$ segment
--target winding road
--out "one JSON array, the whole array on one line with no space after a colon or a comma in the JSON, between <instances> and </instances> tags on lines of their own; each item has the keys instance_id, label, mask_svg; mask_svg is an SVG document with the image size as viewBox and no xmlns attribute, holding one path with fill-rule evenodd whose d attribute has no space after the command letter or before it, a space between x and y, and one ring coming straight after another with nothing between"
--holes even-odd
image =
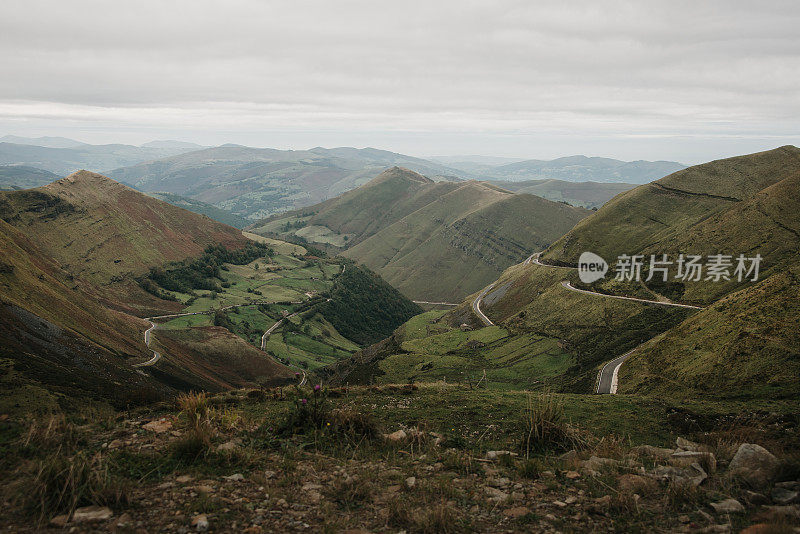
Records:
<instances>
[{"instance_id":1,"label":"winding road","mask_svg":"<svg viewBox=\"0 0 800 534\"><path fill-rule=\"evenodd\" d=\"M618 373L620 368L625 361L638 347L607 362L600 370L597 383L596 394L616 394L618 383ZM576 292L600 297L631 301L651 305L689 309L704 309L700 306L661 301L644 299L632 297L613 295L591 291L574 287L569 281L565 280L560 283L564 289ZM498 282L494 282L483 290L474 300L471 308L486 326L490 326L494 324L480 309L480 305L483 298ZM522 262L522 266L535 265L550 268L575 270L575 267L551 265L543 263L539 260L541 251L531 255Z\"/></svg>"}]
</instances>

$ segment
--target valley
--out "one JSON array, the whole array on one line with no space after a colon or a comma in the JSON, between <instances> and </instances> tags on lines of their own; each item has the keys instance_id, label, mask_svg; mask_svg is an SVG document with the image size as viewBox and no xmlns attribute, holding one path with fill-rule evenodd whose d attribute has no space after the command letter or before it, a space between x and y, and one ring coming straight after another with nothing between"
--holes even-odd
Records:
<instances>
[{"instance_id":1,"label":"valley","mask_svg":"<svg viewBox=\"0 0 800 534\"><path fill-rule=\"evenodd\" d=\"M621 193L591 210L478 181L436 181L411 170L392 166L357 188L315 205L265 218L241 230L178 207L181 196L165 202L86 170L37 188L0 192L2 243L0 333L8 342L0 354L5 393L0 404L0 448L9 452L0 467L18 484L34 479L36 499L53 495L67 462L104 477L74 490L72 504L22 498L15 484L2 489L15 502L15 524L84 526L81 513L103 513L86 524L121 529L133 524L169 529L192 527L300 530L333 514L342 526L433 531L584 529L672 531L690 522L706 525L792 522L793 504L779 504L796 481L797 390L795 220L800 150L785 148L694 166ZM616 276L614 267L594 282L580 281L578 257L588 250L608 260L624 255L736 253L728 237L762 262L758 280L653 280L645 263L641 280ZM757 441L770 470L755 475L736 466ZM716 511L731 499L742 509L731 519ZM49 440L62 440L68 445L50 455Z\"/></svg>"}]
</instances>

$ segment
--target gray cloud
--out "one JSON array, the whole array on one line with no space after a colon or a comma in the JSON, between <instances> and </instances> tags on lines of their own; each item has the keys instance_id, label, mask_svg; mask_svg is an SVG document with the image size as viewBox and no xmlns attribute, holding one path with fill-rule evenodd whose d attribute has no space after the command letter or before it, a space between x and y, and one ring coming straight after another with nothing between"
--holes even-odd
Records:
<instances>
[{"instance_id":1,"label":"gray cloud","mask_svg":"<svg viewBox=\"0 0 800 534\"><path fill-rule=\"evenodd\" d=\"M800 6L797 2L681 1L540 2L508 1L369 2L363 1L201 1L141 2L7 0L0 4L0 129L17 134L69 133L93 141L111 138L138 142L163 134L210 143L230 141L264 145L364 144L424 154L475 152L542 157L605 150L604 155L693 160L800 141Z\"/></svg>"}]
</instances>

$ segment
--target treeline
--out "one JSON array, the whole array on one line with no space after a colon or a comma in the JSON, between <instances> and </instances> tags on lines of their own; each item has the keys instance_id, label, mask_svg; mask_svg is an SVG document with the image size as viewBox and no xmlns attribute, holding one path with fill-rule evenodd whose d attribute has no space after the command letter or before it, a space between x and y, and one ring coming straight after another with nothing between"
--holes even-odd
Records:
<instances>
[{"instance_id":1,"label":"treeline","mask_svg":"<svg viewBox=\"0 0 800 534\"><path fill-rule=\"evenodd\" d=\"M140 281L140 285L149 292L164 299L166 294L161 288L172 291L183 293L190 293L195 290L223 291L220 285L221 277L221 271L224 267L224 263L243 265L262 257L273 255L273 250L263 243L250 242L240 249L229 250L222 245L209 245L200 257L192 260L185 260L169 264L166 268L158 267L152 267L147 275Z\"/></svg>"},{"instance_id":2,"label":"treeline","mask_svg":"<svg viewBox=\"0 0 800 534\"><path fill-rule=\"evenodd\" d=\"M387 337L398 327L412 317L422 312L420 308L386 282L378 275L367 269L348 262L344 273L337 277L330 292L330 301L320 303L317 309L334 327L343 336L362 345L372 344Z\"/></svg>"}]
</instances>

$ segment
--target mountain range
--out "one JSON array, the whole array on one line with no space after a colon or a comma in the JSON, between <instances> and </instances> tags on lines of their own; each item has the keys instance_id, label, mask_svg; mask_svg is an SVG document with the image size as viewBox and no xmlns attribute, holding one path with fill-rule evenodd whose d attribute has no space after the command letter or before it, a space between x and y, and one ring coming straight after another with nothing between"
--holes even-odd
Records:
<instances>
[{"instance_id":1,"label":"mountain range","mask_svg":"<svg viewBox=\"0 0 800 534\"><path fill-rule=\"evenodd\" d=\"M619 374L619 391L674 398L791 398L798 394L798 293L797 251L800 247L800 223L796 207L800 198L800 149L787 145L771 151L715 161L683 170L618 195L547 247L540 260L520 262L510 267L485 289L446 314L437 311L412 320L385 341L332 367L330 376L345 381L354 379L388 381L455 379L454 370L478 375L485 368L490 379L517 388L544 384L574 392L593 391L600 368L612 358L629 355ZM640 282L615 281L613 261L621 254L678 258L678 254L709 256L719 254L761 256L760 278L737 280L730 267L730 280L675 281L647 280L647 266ZM575 268L582 252L595 252L612 264L607 278L588 285L579 282ZM475 300L494 326L485 327L474 312ZM462 322L479 329L473 334L458 333ZM694 304L695 308L663 304Z\"/></svg>"},{"instance_id":2,"label":"mountain range","mask_svg":"<svg viewBox=\"0 0 800 534\"><path fill-rule=\"evenodd\" d=\"M617 182L642 183L656 179L684 166L671 162L625 162L604 158L569 157L551 161L529 160L524 161L484 157L444 157L428 160L371 148L315 148L308 150L287 150L263 149L231 145L210 148L178 141L155 141L138 146L126 145L91 145L63 138L29 138L6 136L0 139L0 165L26 166L49 171L61 176L80 169L101 172L144 192L164 192L205 203L251 221L321 202L364 184L386 168L400 166L421 173L436 181L493 180L512 191L534 186L536 194L590 208L596 207L619 191ZM37 183L21 175L17 181L7 177L0 186L8 189L50 183L41 178ZM517 187L514 182L528 182L532 180L542 181ZM578 186L567 182L582 182Z\"/></svg>"},{"instance_id":3,"label":"mountain range","mask_svg":"<svg viewBox=\"0 0 800 534\"><path fill-rule=\"evenodd\" d=\"M434 301L460 299L491 281L507 267L522 260L533 250L543 249L591 212L584 209L526 194L515 194L487 183L477 182L435 182L411 170L393 167L359 188L317 205L273 217L251 226L254 233L296 240L336 252L370 267L406 295L417 300Z\"/></svg>"}]
</instances>

